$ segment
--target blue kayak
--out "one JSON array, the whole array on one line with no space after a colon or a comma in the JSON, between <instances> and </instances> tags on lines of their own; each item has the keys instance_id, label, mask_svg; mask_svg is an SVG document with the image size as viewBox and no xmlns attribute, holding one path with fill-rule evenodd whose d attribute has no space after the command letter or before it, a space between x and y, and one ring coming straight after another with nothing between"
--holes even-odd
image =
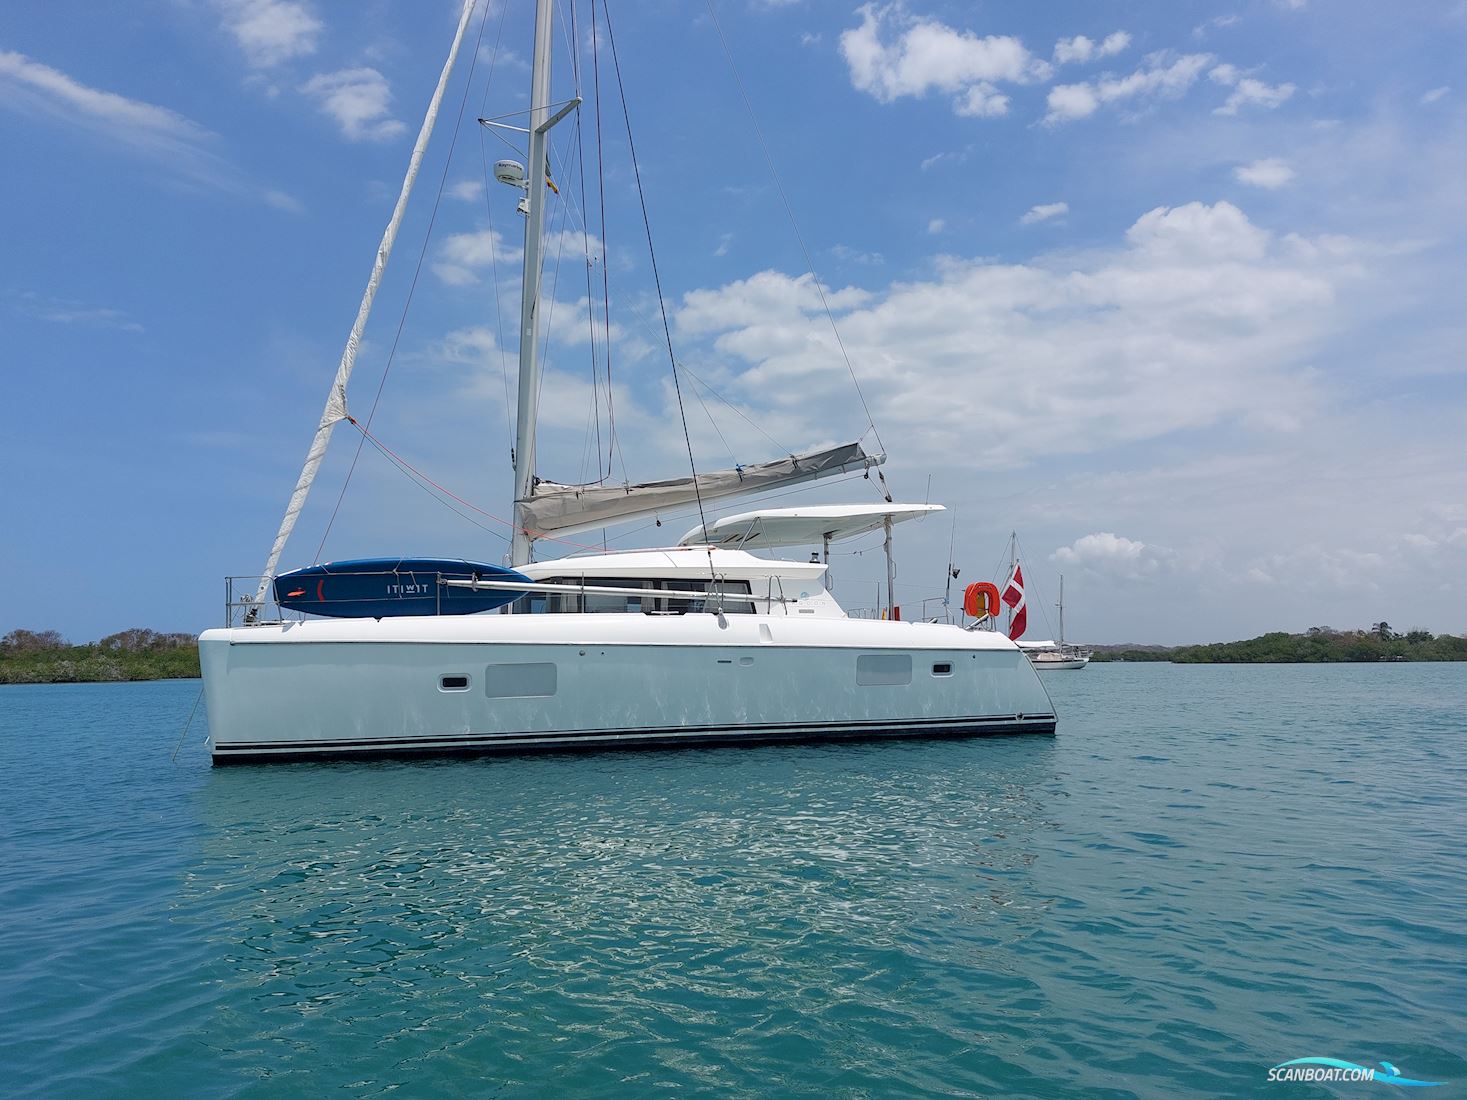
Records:
<instances>
[{"instance_id":1,"label":"blue kayak","mask_svg":"<svg viewBox=\"0 0 1467 1100\"><path fill-rule=\"evenodd\" d=\"M494 610L516 601L524 593L499 590L478 591L439 583L446 580L485 580L533 583L527 576L506 567L455 559L373 558L319 564L279 575L275 580L275 598L281 608L330 617L378 617L460 615Z\"/></svg>"}]
</instances>

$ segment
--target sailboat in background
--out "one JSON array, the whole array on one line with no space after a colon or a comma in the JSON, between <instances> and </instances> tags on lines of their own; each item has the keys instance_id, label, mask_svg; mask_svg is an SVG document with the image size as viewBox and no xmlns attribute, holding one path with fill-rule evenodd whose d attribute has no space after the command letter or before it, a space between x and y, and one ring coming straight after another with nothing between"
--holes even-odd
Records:
<instances>
[{"instance_id":1,"label":"sailboat in background","mask_svg":"<svg viewBox=\"0 0 1467 1100\"><path fill-rule=\"evenodd\" d=\"M527 163L500 161L493 175L521 193L516 207L525 216L512 538L508 566L432 558L357 559L276 572L335 425L347 419L347 387L358 344L476 0L467 0L310 450L254 597L243 598L243 623L203 632L200 651L215 763L311 758L878 737L955 736L1056 730L1054 710L1029 661L1003 634L946 624L896 621L892 526L941 508L883 503L748 512L719 521L701 514L708 503L848 473L867 474L886 460L853 443L718 472L637 484L559 484L536 476L541 286L550 129L582 104L579 95L553 103L550 76L552 0L537 0L528 127L508 127L528 139ZM748 547L825 546L874 529L885 532L888 616L883 620L851 620L826 588L827 562L760 559ZM535 542L696 504L702 522L676 546L535 561ZM312 616L288 621L270 608Z\"/></svg>"},{"instance_id":2,"label":"sailboat in background","mask_svg":"<svg viewBox=\"0 0 1467 1100\"><path fill-rule=\"evenodd\" d=\"M1022 567L1018 559L1016 534L1011 533L1009 578L1000 597L1010 610L1008 635L1026 655L1035 668L1043 671L1076 670L1086 667L1090 660L1092 651L1078 646L1066 644L1064 637L1064 613L1063 574L1059 578L1059 640L1026 641L1021 639L1027 628L1027 599Z\"/></svg>"},{"instance_id":3,"label":"sailboat in background","mask_svg":"<svg viewBox=\"0 0 1467 1100\"><path fill-rule=\"evenodd\" d=\"M1086 668L1093 652L1089 649L1066 643L1064 635L1064 615L1063 574L1059 578L1059 597L1057 604L1059 619L1058 641L1017 642L1037 669L1042 671L1075 670Z\"/></svg>"}]
</instances>

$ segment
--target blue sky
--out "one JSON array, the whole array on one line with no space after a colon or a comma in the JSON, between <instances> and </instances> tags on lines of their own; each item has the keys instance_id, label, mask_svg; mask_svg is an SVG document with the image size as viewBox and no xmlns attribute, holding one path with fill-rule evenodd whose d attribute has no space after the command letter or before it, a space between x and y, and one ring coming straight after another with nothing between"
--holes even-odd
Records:
<instances>
[{"instance_id":1,"label":"blue sky","mask_svg":"<svg viewBox=\"0 0 1467 1100\"><path fill-rule=\"evenodd\" d=\"M989 576L1016 528L1033 590L1048 601L1064 572L1071 635L1095 641L1196 642L1320 624L1467 631L1467 334L1461 307L1467 213L1467 6L1263 1L1232 4L795 3L721 3L729 47L890 459L885 471L898 497L953 506L963 581ZM458 4L286 0L144 0L124 6L18 0L0 8L0 370L3 449L0 630L55 628L82 640L134 625L195 631L219 620L223 575L259 571L306 448L457 17ZM859 436L868 423L704 3L611 5L676 354L695 376L690 423L701 468ZM505 361L512 362L521 232L510 190L484 181L484 164L510 151L472 121L525 106L530 4L490 10L472 71L461 63L369 330L350 398L358 416L369 407L402 324L374 434L437 481L491 514L509 514ZM595 211L595 115L582 113L594 283L611 283L616 476L679 476L687 467L606 43L601 44L606 225ZM606 441L604 363L593 392L575 125L565 122L555 138L554 289L539 472L560 481L596 477L595 409ZM368 448L321 555L432 554L500 560L503 537L444 508ZM940 592L951 526L947 518L909 526L897 540L904 602ZM348 425L338 436L284 563L314 561L358 439ZM881 568L873 545L836 557L837 595L849 606L870 605ZM565 6L558 13L556 97L576 91ZM692 523L608 532L617 547L675 540ZM873 499L856 481L805 492L778 503ZM587 5L576 13L584 97L592 99Z\"/></svg>"}]
</instances>

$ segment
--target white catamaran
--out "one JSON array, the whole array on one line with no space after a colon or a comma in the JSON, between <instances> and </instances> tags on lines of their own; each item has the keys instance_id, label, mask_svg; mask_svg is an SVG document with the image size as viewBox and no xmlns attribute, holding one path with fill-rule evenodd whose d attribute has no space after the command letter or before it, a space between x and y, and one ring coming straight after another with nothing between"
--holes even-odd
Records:
<instances>
[{"instance_id":1,"label":"white catamaran","mask_svg":"<svg viewBox=\"0 0 1467 1100\"><path fill-rule=\"evenodd\" d=\"M875 467L885 459L855 443L732 470L646 484L561 485L535 477L541 265L548 133L580 100L552 103L550 95L551 1L537 0L526 168L510 161L495 166L496 177L521 189L525 221L511 568L443 559L382 559L329 563L277 574L278 562L336 424L347 417L347 386L360 338L476 0L467 0L307 459L242 624L203 632L200 649L215 763L484 751L848 738L1055 732L1054 709L1029 660L1001 632L896 620L891 550L892 526L940 506L891 504L766 509L701 523L676 546L534 561L535 541L663 512ZM830 543L874 530L885 534L888 618L849 619L827 588ZM802 545L824 547L807 562L760 558L749 551ZM315 616L266 622L270 605Z\"/></svg>"}]
</instances>

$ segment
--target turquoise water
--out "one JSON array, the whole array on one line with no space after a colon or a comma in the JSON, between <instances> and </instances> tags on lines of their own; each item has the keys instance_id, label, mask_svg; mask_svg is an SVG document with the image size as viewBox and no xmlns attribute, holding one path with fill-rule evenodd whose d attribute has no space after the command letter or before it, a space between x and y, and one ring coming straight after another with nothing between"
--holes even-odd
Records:
<instances>
[{"instance_id":1,"label":"turquoise water","mask_svg":"<svg viewBox=\"0 0 1467 1100\"><path fill-rule=\"evenodd\" d=\"M1459 666L1192 667L1114 665L1046 676L1062 718L1059 737L210 770L199 731L168 761L198 688L193 682L0 688L0 1060L8 1096L557 1095L1007 1096L1372 1095L1385 1085L1267 1085L1268 1066L1310 1055L1395 1064L1409 1077L1450 1083L1420 1095L1467 1096L1467 668Z\"/></svg>"}]
</instances>

